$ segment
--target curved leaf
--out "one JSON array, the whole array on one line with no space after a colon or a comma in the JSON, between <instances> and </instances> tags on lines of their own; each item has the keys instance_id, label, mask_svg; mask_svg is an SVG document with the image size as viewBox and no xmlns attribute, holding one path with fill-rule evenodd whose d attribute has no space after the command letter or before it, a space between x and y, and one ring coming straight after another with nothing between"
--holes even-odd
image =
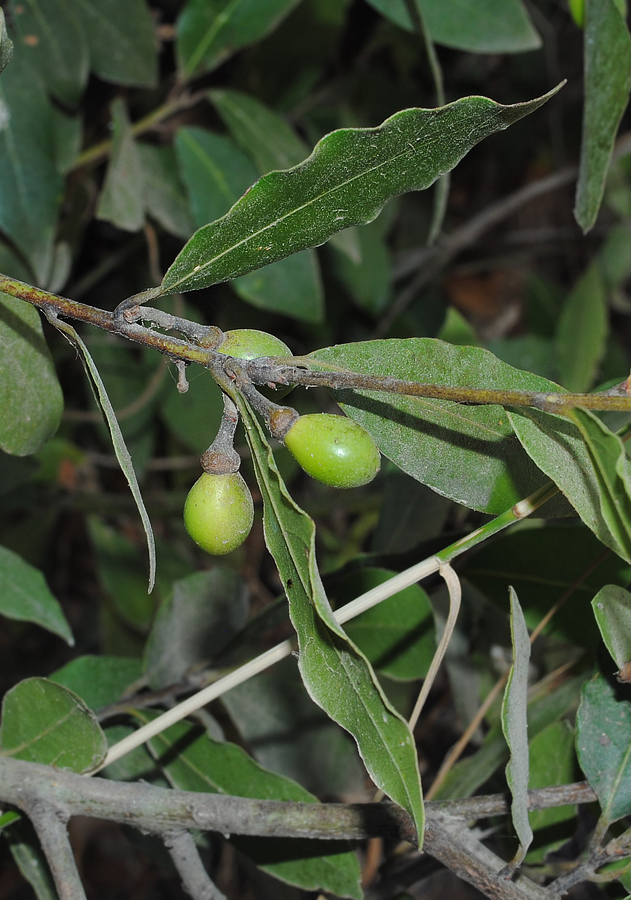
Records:
<instances>
[{"instance_id":1,"label":"curved leaf","mask_svg":"<svg viewBox=\"0 0 631 900\"><path fill-rule=\"evenodd\" d=\"M424 833L424 814L415 744L407 723L392 708L381 690L368 661L348 638L334 618L320 578L315 557L315 528L313 522L293 501L287 492L262 429L249 407L240 395L237 399L251 449L255 472L264 501L264 526L266 541L276 563L288 598L290 616L298 637L299 651L298 663L305 686L311 697L330 717L353 735L370 777L392 799L410 813L416 825L420 843Z\"/></svg>"},{"instance_id":2,"label":"curved leaf","mask_svg":"<svg viewBox=\"0 0 631 900\"><path fill-rule=\"evenodd\" d=\"M338 130L321 139L308 159L292 169L270 173L255 183L224 217L201 228L189 241L165 275L160 289L163 294L206 287L244 274L306 248L318 246L340 230L374 220L387 200L406 191L426 189L441 175L451 170L473 146L489 135L503 129L536 110L559 89L529 102L505 106L483 97L468 97L437 109L409 109L397 113L377 128Z\"/></svg>"}]
</instances>

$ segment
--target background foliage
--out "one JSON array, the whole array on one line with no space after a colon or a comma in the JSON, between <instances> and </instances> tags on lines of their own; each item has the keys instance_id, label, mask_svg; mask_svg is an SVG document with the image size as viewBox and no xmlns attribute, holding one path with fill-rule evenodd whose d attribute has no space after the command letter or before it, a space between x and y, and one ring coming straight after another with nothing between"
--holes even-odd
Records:
<instances>
[{"instance_id":1,"label":"background foliage","mask_svg":"<svg viewBox=\"0 0 631 900\"><path fill-rule=\"evenodd\" d=\"M611 157L631 85L631 49L623 0L587 0L586 8L560 0L477 0L464 16L456 0L187 0L17 1L3 4L9 33L0 31L0 68L13 55L0 80L0 272L105 310L151 285L161 285L160 307L197 323L266 329L323 368L333 363L364 373L476 387L587 391L620 383L629 371L630 144L623 129ZM631 579L631 482L623 442L629 414L574 412L567 420L533 409L473 408L398 397L388 418L373 395L335 393L347 412L371 430L386 458L379 478L366 488L338 493L307 479L283 448L274 448L275 470L253 419L238 441L258 511L254 529L244 546L219 563L196 551L181 525L182 504L221 417L221 392L205 368L188 367L189 392L178 393L174 366L156 353L97 329L79 328L97 393L108 392L156 534L156 587L148 596L143 529L78 354L32 307L3 293L0 297L0 566L2 754L86 771L103 758L104 749L195 688L291 634L283 592L307 551L312 569L304 595L290 594L290 616L302 639L300 664L316 695L323 662L305 652L325 589L335 607L473 532L552 479L563 493L526 520L459 559L464 604L443 668L414 737L425 788L437 799L459 799L516 785L542 787L587 778L601 803L577 814L576 807L514 812L493 834L493 848L504 859L523 857L531 878L557 877L588 845L587 834L623 836L629 815L630 688L611 677L631 660L628 583ZM371 800L375 791L351 738L308 697L292 658L230 691L193 721L181 722L104 770L107 777L206 792L281 800ZM229 897L300 897L315 891L346 897L434 896L431 863L387 846L317 848L271 839L199 837L205 862ZM393 713L384 733L412 742L397 715L408 719L444 624L448 599L442 581L433 579L402 592L345 626L373 667ZM160 844L98 824L77 837L88 896L185 896ZM57 896L42 870L37 841L5 813L0 894L12 898ZM352 177L342 208L327 203L245 252L237 238L255 215L293 214L322 182L344 185ZM381 706L367 690L332 718L367 732ZM389 792L420 821L422 814L402 761L394 763ZM336 408L325 391L296 389L289 400L303 413ZM391 161L403 136L411 161L371 181L369 151ZM622 869L606 885L581 885L577 896L626 896L631 882ZM502 704L501 689L510 665L511 633L521 635L520 675L515 668ZM325 666L346 672L349 652L331 639ZM445 764L446 753L473 721L465 757ZM524 630L543 627L524 670ZM225 260L203 279L196 270L200 254ZM564 78L568 84L542 107L517 105L546 94ZM530 760L523 773L523 724L527 709ZM300 164L318 144L314 157L291 175L258 177ZM414 111L442 105L441 94L454 104L441 114ZM230 219L221 218L256 181ZM420 126L431 143L414 146Z\"/></svg>"}]
</instances>

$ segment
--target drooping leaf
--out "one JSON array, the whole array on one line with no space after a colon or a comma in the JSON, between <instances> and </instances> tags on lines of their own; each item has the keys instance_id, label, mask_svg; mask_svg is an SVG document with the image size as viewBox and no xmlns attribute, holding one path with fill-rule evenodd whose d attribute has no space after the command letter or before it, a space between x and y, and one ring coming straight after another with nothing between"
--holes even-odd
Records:
<instances>
[{"instance_id":1,"label":"drooping leaf","mask_svg":"<svg viewBox=\"0 0 631 900\"><path fill-rule=\"evenodd\" d=\"M603 816L610 824L631 813L631 702L617 695L615 690L602 675L598 674L584 685L576 723L576 746L579 763L590 785L597 795L601 806Z\"/></svg>"},{"instance_id":2,"label":"drooping leaf","mask_svg":"<svg viewBox=\"0 0 631 900\"><path fill-rule=\"evenodd\" d=\"M187 78L199 72L212 71L231 55L240 49L259 40L275 28L300 0L188 0L177 22L177 51L178 63L183 76Z\"/></svg>"},{"instance_id":3,"label":"drooping leaf","mask_svg":"<svg viewBox=\"0 0 631 900\"><path fill-rule=\"evenodd\" d=\"M332 392L348 414L370 431L381 452L407 473L438 492L467 506L493 514L501 513L543 484L543 477L516 441L505 411L496 406L470 407L450 402L365 391ZM410 338L342 344L316 351L307 358L321 369L325 363L364 374L390 376L417 382L481 388L559 390L551 382L508 366L481 348L455 346L433 339Z\"/></svg>"},{"instance_id":4,"label":"drooping leaf","mask_svg":"<svg viewBox=\"0 0 631 900\"><path fill-rule=\"evenodd\" d=\"M559 320L556 341L556 352L559 380L571 392L586 392L593 386L597 373L599 364L605 351L608 328L608 319L606 301L606 290L599 263L593 263L568 296Z\"/></svg>"},{"instance_id":5,"label":"drooping leaf","mask_svg":"<svg viewBox=\"0 0 631 900\"><path fill-rule=\"evenodd\" d=\"M467 51L483 53L516 53L535 49L541 46L541 40L520 0L477 0L473 5L464 0L442 0L438 3L428 0L416 0L422 12L423 18L432 40L436 43ZM405 0L368 0L369 3L397 25L411 31L413 26Z\"/></svg>"},{"instance_id":6,"label":"drooping leaf","mask_svg":"<svg viewBox=\"0 0 631 900\"><path fill-rule=\"evenodd\" d=\"M0 727L0 754L78 772L87 772L95 768L103 761L107 748L107 742L95 716L79 697L67 689L44 678L34 677L22 681L5 694L2 706L2 719Z\"/></svg>"},{"instance_id":7,"label":"drooping leaf","mask_svg":"<svg viewBox=\"0 0 631 900\"><path fill-rule=\"evenodd\" d=\"M528 680L530 656L530 645L528 631L517 595L511 586L510 591L510 614L513 660L504 694L502 705L502 728L510 753L510 757L506 767L507 783L512 796L511 817L519 843L518 849L509 866L511 870L521 865L533 837L528 810L529 765L527 711L528 697Z\"/></svg>"},{"instance_id":8,"label":"drooping leaf","mask_svg":"<svg viewBox=\"0 0 631 900\"><path fill-rule=\"evenodd\" d=\"M0 449L17 456L26 456L39 450L57 431L63 409L63 396L43 333L39 312L31 304L0 293L0 403L3 414L0 420Z\"/></svg>"},{"instance_id":9,"label":"drooping leaf","mask_svg":"<svg viewBox=\"0 0 631 900\"><path fill-rule=\"evenodd\" d=\"M126 445L113 407L100 374L85 343L73 327L69 323L56 320L55 325L78 351L91 386L108 425L114 450L121 469L128 483L142 522L146 537L149 559L148 591L152 591L155 581L156 560L154 535L129 452Z\"/></svg>"},{"instance_id":10,"label":"drooping leaf","mask_svg":"<svg viewBox=\"0 0 631 900\"><path fill-rule=\"evenodd\" d=\"M199 128L183 128L178 131L176 147L182 175L188 191L195 222L200 226L223 215L256 178L256 170L248 158L230 139ZM241 297L256 306L309 321L319 321L322 315L323 294L319 271L313 250L297 254L235 280L231 286Z\"/></svg>"},{"instance_id":11,"label":"drooping leaf","mask_svg":"<svg viewBox=\"0 0 631 900\"><path fill-rule=\"evenodd\" d=\"M63 638L69 645L73 646L74 640L70 627L57 600L50 591L41 572L21 559L17 554L4 547L0 547L0 614L14 620L32 622Z\"/></svg>"},{"instance_id":12,"label":"drooping leaf","mask_svg":"<svg viewBox=\"0 0 631 900\"><path fill-rule=\"evenodd\" d=\"M584 84L585 94L580 163L574 214L578 223L585 233L594 225L603 195L614 142L620 121L628 102L631 85L631 40L625 19L613 0L587 0L584 36Z\"/></svg>"},{"instance_id":13,"label":"drooping leaf","mask_svg":"<svg viewBox=\"0 0 631 900\"><path fill-rule=\"evenodd\" d=\"M113 132L113 144L102 192L99 201L96 214L98 218L108 221L120 228L129 231L137 231L144 225L144 195L143 172L140 156L135 143L124 102L121 98L116 98L111 105Z\"/></svg>"},{"instance_id":14,"label":"drooping leaf","mask_svg":"<svg viewBox=\"0 0 631 900\"><path fill-rule=\"evenodd\" d=\"M3 126L0 132L0 228L15 243L34 271L39 283L45 283L50 269L55 228L62 192L62 178L58 171L55 155L55 113L43 84L24 58L24 49L17 45L12 61L0 80L0 108Z\"/></svg>"},{"instance_id":15,"label":"drooping leaf","mask_svg":"<svg viewBox=\"0 0 631 900\"><path fill-rule=\"evenodd\" d=\"M53 0L21 0L12 4L13 17L19 40L29 65L37 72L53 95L67 106L72 107L78 103L88 78L89 62L87 42L71 5Z\"/></svg>"},{"instance_id":16,"label":"drooping leaf","mask_svg":"<svg viewBox=\"0 0 631 900\"><path fill-rule=\"evenodd\" d=\"M472 147L486 136L508 127L549 100L551 93L532 101L505 107L483 97L468 97L434 110L410 109L397 113L377 128L337 130L323 138L316 146L311 156L297 167L263 176L222 218L201 228L189 241L165 275L161 288L162 294L200 288L237 277L303 249L318 246L342 229L374 220L386 201L401 193L429 187L439 176L452 169Z\"/></svg>"},{"instance_id":17,"label":"drooping leaf","mask_svg":"<svg viewBox=\"0 0 631 900\"><path fill-rule=\"evenodd\" d=\"M300 672L310 696L329 716L352 734L368 771L375 784L410 813L416 825L421 842L424 829L424 815L416 751L409 728L386 700L366 659L349 640L334 618L321 582L315 559L315 529L312 521L293 501L287 492L262 429L246 402L237 397L252 454L256 475L264 500L264 528L266 540L274 558L289 602L290 617L298 635Z\"/></svg>"},{"instance_id":18,"label":"drooping leaf","mask_svg":"<svg viewBox=\"0 0 631 900\"><path fill-rule=\"evenodd\" d=\"M93 2L86 0L69 0L70 7L80 24L88 44L91 70L105 80L114 83L148 88L155 85L157 77L157 44L153 17L145 0L100 0Z\"/></svg>"},{"instance_id":19,"label":"drooping leaf","mask_svg":"<svg viewBox=\"0 0 631 900\"><path fill-rule=\"evenodd\" d=\"M163 769L172 787L181 790L227 794L233 796L286 801L317 802L315 797L291 779L266 770L235 744L215 740L187 723L181 722L149 741L150 750ZM358 900L363 896L359 885L360 873L357 859L344 841L334 842L333 846L322 846L322 856L313 856L313 842L297 840L242 837L232 839L239 849L252 856L261 868L283 881L311 891L319 890ZM144 723L148 718L147 713L137 712L137 718Z\"/></svg>"},{"instance_id":20,"label":"drooping leaf","mask_svg":"<svg viewBox=\"0 0 631 900\"><path fill-rule=\"evenodd\" d=\"M13 44L7 32L4 10L0 9L0 73L4 70L11 60L13 52Z\"/></svg>"},{"instance_id":21,"label":"drooping leaf","mask_svg":"<svg viewBox=\"0 0 631 900\"><path fill-rule=\"evenodd\" d=\"M210 663L213 659L245 624L249 606L249 595L246 585L237 573L225 567L217 566L211 570L195 573L174 583L172 594L159 608L148 639L145 654L145 665L150 685L156 689L178 682L192 667Z\"/></svg>"},{"instance_id":22,"label":"drooping leaf","mask_svg":"<svg viewBox=\"0 0 631 900\"><path fill-rule=\"evenodd\" d=\"M624 668L631 660L631 594L621 586L610 584L602 588L592 600L592 607L601 636L609 652L620 670Z\"/></svg>"}]
</instances>

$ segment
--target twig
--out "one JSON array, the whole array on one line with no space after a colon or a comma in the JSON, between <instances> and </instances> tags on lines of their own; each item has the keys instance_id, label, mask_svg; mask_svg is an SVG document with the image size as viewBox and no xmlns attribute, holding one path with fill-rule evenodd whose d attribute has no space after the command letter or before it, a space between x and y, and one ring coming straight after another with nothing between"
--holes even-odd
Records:
<instances>
[{"instance_id":1,"label":"twig","mask_svg":"<svg viewBox=\"0 0 631 900\"><path fill-rule=\"evenodd\" d=\"M206 872L199 855L198 849L192 836L188 831L167 832L163 837L163 841L179 874L185 889L195 900L225 900L225 896L218 890Z\"/></svg>"},{"instance_id":2,"label":"twig","mask_svg":"<svg viewBox=\"0 0 631 900\"><path fill-rule=\"evenodd\" d=\"M32 796L24 800L21 807L29 817L34 827L50 868L60 900L86 900L86 896L83 888L66 828L67 817L57 807L45 799L46 795L42 789L37 797Z\"/></svg>"}]
</instances>

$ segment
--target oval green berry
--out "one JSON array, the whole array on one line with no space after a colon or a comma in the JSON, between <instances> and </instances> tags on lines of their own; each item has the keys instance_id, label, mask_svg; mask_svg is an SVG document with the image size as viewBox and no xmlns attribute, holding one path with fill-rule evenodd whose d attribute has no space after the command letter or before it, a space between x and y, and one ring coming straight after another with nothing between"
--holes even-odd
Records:
<instances>
[{"instance_id":1,"label":"oval green berry","mask_svg":"<svg viewBox=\"0 0 631 900\"><path fill-rule=\"evenodd\" d=\"M289 429L284 438L284 443L299 464L311 477L327 485L340 488L351 488L367 484L375 477L380 467L380 453L370 434L361 426L349 418L328 414L307 414L299 417Z\"/></svg>"},{"instance_id":2,"label":"oval green berry","mask_svg":"<svg viewBox=\"0 0 631 900\"><path fill-rule=\"evenodd\" d=\"M241 545L251 530L254 515L252 496L242 476L237 472L219 475L204 472L191 488L184 504L184 523L189 534L200 547L212 555L225 555Z\"/></svg>"},{"instance_id":3,"label":"oval green berry","mask_svg":"<svg viewBox=\"0 0 631 900\"><path fill-rule=\"evenodd\" d=\"M282 340L270 334L254 329L237 329L225 332L224 339L218 348L219 352L242 359L247 360L263 357L279 357L292 356L291 350Z\"/></svg>"}]
</instances>

